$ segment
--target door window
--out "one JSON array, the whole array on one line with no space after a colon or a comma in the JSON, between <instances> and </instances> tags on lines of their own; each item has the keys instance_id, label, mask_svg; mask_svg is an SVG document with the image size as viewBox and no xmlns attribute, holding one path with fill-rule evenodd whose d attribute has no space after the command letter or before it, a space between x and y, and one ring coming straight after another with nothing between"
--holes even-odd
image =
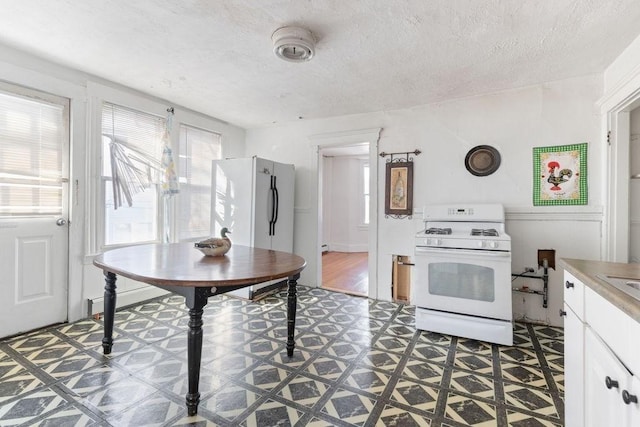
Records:
<instances>
[{"instance_id":1,"label":"door window","mask_svg":"<svg viewBox=\"0 0 640 427\"><path fill-rule=\"evenodd\" d=\"M0 91L0 171L0 216L20 217L57 216L63 213L63 186L65 178L62 174L64 159L63 148L67 145L66 140L68 132L68 100L44 94L32 94L23 88L24 95Z\"/></svg>"}]
</instances>

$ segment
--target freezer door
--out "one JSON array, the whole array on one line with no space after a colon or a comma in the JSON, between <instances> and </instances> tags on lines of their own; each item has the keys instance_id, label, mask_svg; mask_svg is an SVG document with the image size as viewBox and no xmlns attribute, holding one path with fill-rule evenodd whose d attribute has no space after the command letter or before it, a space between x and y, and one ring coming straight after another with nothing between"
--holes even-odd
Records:
<instances>
[{"instance_id":1,"label":"freezer door","mask_svg":"<svg viewBox=\"0 0 640 427\"><path fill-rule=\"evenodd\" d=\"M275 218L272 226L271 249L289 252L293 252L294 208L294 191L295 175L294 166L290 164L274 163L275 202L276 202Z\"/></svg>"},{"instance_id":2,"label":"freezer door","mask_svg":"<svg viewBox=\"0 0 640 427\"><path fill-rule=\"evenodd\" d=\"M274 175L274 162L260 158L254 158L255 164L255 188L254 227L253 246L266 249L272 249L272 237L270 232L275 214L275 193L272 187L272 183Z\"/></svg>"}]
</instances>

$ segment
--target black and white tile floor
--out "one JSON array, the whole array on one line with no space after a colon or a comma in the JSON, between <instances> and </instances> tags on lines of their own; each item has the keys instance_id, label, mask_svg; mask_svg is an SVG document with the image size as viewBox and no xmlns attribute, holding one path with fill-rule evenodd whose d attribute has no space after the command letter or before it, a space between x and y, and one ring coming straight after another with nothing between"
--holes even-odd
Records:
<instances>
[{"instance_id":1,"label":"black and white tile floor","mask_svg":"<svg viewBox=\"0 0 640 427\"><path fill-rule=\"evenodd\" d=\"M253 303L222 296L211 298L205 309L203 359L200 386L202 396L197 417L187 417L184 400L187 384L186 359L186 327L188 316L182 297L169 296L116 312L113 354L102 356L102 322L91 319L51 327L0 342L0 426L288 426L561 426L563 422L563 336L561 328L516 324L514 346L509 347L414 330L414 307L362 298L299 285L295 354L290 361L286 356L286 298L284 292Z\"/></svg>"}]
</instances>

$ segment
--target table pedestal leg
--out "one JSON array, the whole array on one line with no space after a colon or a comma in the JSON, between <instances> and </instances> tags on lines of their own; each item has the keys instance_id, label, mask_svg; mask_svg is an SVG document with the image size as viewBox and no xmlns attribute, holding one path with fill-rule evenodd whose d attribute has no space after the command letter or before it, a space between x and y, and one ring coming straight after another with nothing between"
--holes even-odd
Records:
<instances>
[{"instance_id":1,"label":"table pedestal leg","mask_svg":"<svg viewBox=\"0 0 640 427\"><path fill-rule=\"evenodd\" d=\"M105 280L104 297L104 336L102 340L103 354L110 354L112 349L113 341L113 337L112 339L116 301L116 276L113 272L104 271Z\"/></svg>"},{"instance_id":2,"label":"table pedestal leg","mask_svg":"<svg viewBox=\"0 0 640 427\"><path fill-rule=\"evenodd\" d=\"M288 285L287 312L287 339L286 348L288 357L292 357L295 346L294 336L297 304L297 279L300 275L290 276L287 283Z\"/></svg>"},{"instance_id":3,"label":"table pedestal leg","mask_svg":"<svg viewBox=\"0 0 640 427\"><path fill-rule=\"evenodd\" d=\"M200 399L199 384L203 336L202 322L203 308L207 302L207 297L201 295L196 291L194 300L190 302L190 298L187 298L187 306L190 308L189 313L190 319L188 325L188 341L187 345L188 357L188 392L186 396L186 400L188 415L192 416L197 414L197 410Z\"/></svg>"}]
</instances>

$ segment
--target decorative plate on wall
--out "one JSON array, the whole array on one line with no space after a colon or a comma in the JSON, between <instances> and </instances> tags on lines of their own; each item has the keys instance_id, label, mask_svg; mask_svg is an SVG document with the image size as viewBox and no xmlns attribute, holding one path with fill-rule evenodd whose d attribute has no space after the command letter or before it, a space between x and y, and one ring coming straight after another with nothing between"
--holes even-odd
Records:
<instances>
[{"instance_id":1,"label":"decorative plate on wall","mask_svg":"<svg viewBox=\"0 0 640 427\"><path fill-rule=\"evenodd\" d=\"M467 154L465 158L465 167L470 173L476 176L487 176L495 172L499 168L501 160L500 153L493 147L486 145L480 145L471 149Z\"/></svg>"}]
</instances>

